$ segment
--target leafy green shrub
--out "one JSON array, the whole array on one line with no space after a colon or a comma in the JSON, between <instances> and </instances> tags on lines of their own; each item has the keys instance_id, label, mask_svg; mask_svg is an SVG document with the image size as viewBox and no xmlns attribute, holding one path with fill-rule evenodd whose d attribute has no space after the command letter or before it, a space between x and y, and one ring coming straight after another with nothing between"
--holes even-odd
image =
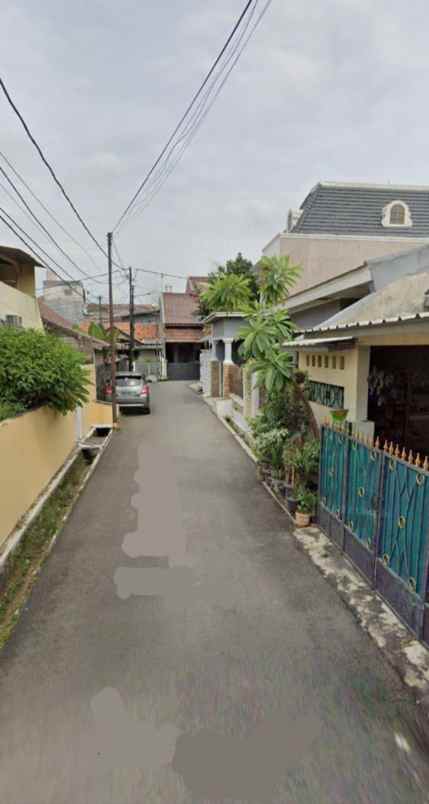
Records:
<instances>
[{"instance_id":1,"label":"leafy green shrub","mask_svg":"<svg viewBox=\"0 0 429 804\"><path fill-rule=\"evenodd\" d=\"M276 428L286 428L291 435L299 434L304 438L309 430L309 411L305 400L296 393L293 386L289 386L283 393L272 395L264 405L260 413L253 419L249 422L252 433L255 438L260 434Z\"/></svg>"},{"instance_id":2,"label":"leafy green shrub","mask_svg":"<svg viewBox=\"0 0 429 804\"><path fill-rule=\"evenodd\" d=\"M89 380L84 364L84 356L55 336L41 331L4 327L0 329L0 404L18 405L23 409L29 409L40 406L46 405L64 414L83 404L87 400Z\"/></svg>"},{"instance_id":3,"label":"leafy green shrub","mask_svg":"<svg viewBox=\"0 0 429 804\"><path fill-rule=\"evenodd\" d=\"M255 448L258 459L265 463L269 463L276 471L280 471L283 466L283 452L286 441L288 437L288 431L283 428L276 428L258 435L255 440Z\"/></svg>"},{"instance_id":4,"label":"leafy green shrub","mask_svg":"<svg viewBox=\"0 0 429 804\"><path fill-rule=\"evenodd\" d=\"M318 440L314 438L310 438L300 444L286 443L283 453L284 464L289 468L293 468L295 472L295 478L299 485L307 487L316 473L318 468L320 449L320 444Z\"/></svg>"},{"instance_id":5,"label":"leafy green shrub","mask_svg":"<svg viewBox=\"0 0 429 804\"><path fill-rule=\"evenodd\" d=\"M14 418L25 410L24 406L18 403L14 403L6 401L0 401L0 422L10 418Z\"/></svg>"},{"instance_id":6,"label":"leafy green shrub","mask_svg":"<svg viewBox=\"0 0 429 804\"><path fill-rule=\"evenodd\" d=\"M317 498L316 494L315 494L309 490L304 486L299 486L296 492L297 509L300 513L304 513L313 514L315 510Z\"/></svg>"}]
</instances>

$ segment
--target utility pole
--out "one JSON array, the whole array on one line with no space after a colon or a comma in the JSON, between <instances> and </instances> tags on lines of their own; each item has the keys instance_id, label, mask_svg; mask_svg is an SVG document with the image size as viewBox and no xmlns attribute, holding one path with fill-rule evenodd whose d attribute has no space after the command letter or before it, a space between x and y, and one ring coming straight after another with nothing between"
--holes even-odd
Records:
<instances>
[{"instance_id":1,"label":"utility pole","mask_svg":"<svg viewBox=\"0 0 429 804\"><path fill-rule=\"evenodd\" d=\"M110 333L111 359L111 394L112 414L113 426L116 427L118 418L117 416L116 393L116 344L114 326L113 303L112 259L112 232L107 234L108 271L109 297L109 311Z\"/></svg>"},{"instance_id":2,"label":"utility pole","mask_svg":"<svg viewBox=\"0 0 429 804\"><path fill-rule=\"evenodd\" d=\"M102 310L101 303L102 297L100 294L98 297L98 302L99 320L99 324L101 328L103 326L102 317Z\"/></svg>"},{"instance_id":3,"label":"utility pole","mask_svg":"<svg viewBox=\"0 0 429 804\"><path fill-rule=\"evenodd\" d=\"M129 370L132 371L133 369L134 352L135 342L134 315L134 289L132 273L132 269L133 268L129 267L129 306L130 328L129 362Z\"/></svg>"}]
</instances>

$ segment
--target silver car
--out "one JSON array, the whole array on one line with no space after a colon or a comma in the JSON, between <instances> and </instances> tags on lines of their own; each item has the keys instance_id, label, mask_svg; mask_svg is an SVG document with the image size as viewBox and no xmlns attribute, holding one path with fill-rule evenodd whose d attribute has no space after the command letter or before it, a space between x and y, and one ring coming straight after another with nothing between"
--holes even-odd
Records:
<instances>
[{"instance_id":1,"label":"silver car","mask_svg":"<svg viewBox=\"0 0 429 804\"><path fill-rule=\"evenodd\" d=\"M143 412L150 413L150 389L145 377L141 373L127 372L118 372L116 375L116 397L117 405L121 408L132 408L139 409ZM107 398L111 397L111 386L108 386L106 390Z\"/></svg>"}]
</instances>

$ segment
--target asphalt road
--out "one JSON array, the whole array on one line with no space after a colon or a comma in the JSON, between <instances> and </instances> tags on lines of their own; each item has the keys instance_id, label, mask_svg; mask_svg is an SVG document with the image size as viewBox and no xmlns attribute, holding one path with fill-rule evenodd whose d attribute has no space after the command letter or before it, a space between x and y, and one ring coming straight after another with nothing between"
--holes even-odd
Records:
<instances>
[{"instance_id":1,"label":"asphalt road","mask_svg":"<svg viewBox=\"0 0 429 804\"><path fill-rule=\"evenodd\" d=\"M7 804L215 804L223 802L354 804L428 801L427 764L408 726L414 714L411 701L394 674L335 593L289 536L284 516L256 480L254 466L206 406L184 383L154 385L152 416L126 416L74 510L33 591L29 604L0 659L0 803Z\"/></svg>"}]
</instances>

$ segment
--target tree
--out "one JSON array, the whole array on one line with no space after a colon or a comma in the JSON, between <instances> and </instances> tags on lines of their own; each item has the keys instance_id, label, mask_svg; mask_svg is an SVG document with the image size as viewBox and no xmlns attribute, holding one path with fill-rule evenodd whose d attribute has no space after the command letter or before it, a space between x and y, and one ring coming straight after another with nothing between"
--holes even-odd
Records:
<instances>
[{"instance_id":1,"label":"tree","mask_svg":"<svg viewBox=\"0 0 429 804\"><path fill-rule=\"evenodd\" d=\"M209 283L209 289L220 276L228 275L243 276L249 280L250 299L256 301L258 297L259 291L257 280L257 276L252 262L244 257L240 251L234 260L228 260L225 265L220 265L215 272L210 273L208 277ZM211 311L203 298L203 294L200 295L199 312L202 318L206 317Z\"/></svg>"},{"instance_id":2,"label":"tree","mask_svg":"<svg viewBox=\"0 0 429 804\"><path fill-rule=\"evenodd\" d=\"M290 290L293 286L299 276L301 270L300 266L292 264L289 256L274 256L270 257L263 257L258 264L259 274L260 299L261 303L268 307L279 305L285 301Z\"/></svg>"},{"instance_id":3,"label":"tree","mask_svg":"<svg viewBox=\"0 0 429 804\"><path fill-rule=\"evenodd\" d=\"M19 406L20 410L46 405L64 414L82 405L88 398L89 377L84 365L85 356L55 336L41 331L8 327L0 327L0 404Z\"/></svg>"},{"instance_id":4,"label":"tree","mask_svg":"<svg viewBox=\"0 0 429 804\"><path fill-rule=\"evenodd\" d=\"M293 365L291 355L283 350L282 346L284 342L291 339L294 330L294 326L286 310L273 310L267 309L260 305L248 319L237 335L242 341L240 351L245 360L249 362L250 366L257 375L257 384L265 387L269 395L282 393L290 381L293 373Z\"/></svg>"},{"instance_id":5,"label":"tree","mask_svg":"<svg viewBox=\"0 0 429 804\"><path fill-rule=\"evenodd\" d=\"M109 341L109 336L107 332L102 325L96 322L92 321L89 325L88 330L88 334L92 337L102 340Z\"/></svg>"},{"instance_id":6,"label":"tree","mask_svg":"<svg viewBox=\"0 0 429 804\"><path fill-rule=\"evenodd\" d=\"M251 293L249 280L246 276L230 273L225 273L219 275L209 286L207 290L201 294L201 300L209 314L210 312L219 311L228 312L241 311L249 307L251 303Z\"/></svg>"}]
</instances>

